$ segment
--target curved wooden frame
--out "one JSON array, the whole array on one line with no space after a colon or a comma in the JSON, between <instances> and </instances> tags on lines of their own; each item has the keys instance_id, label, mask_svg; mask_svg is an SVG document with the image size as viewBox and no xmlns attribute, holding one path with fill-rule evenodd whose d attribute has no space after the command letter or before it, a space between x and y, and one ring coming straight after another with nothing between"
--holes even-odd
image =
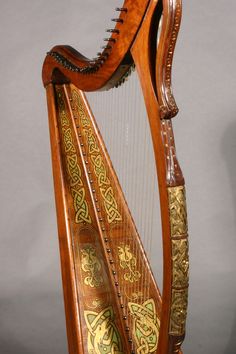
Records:
<instances>
[{"instance_id":1,"label":"curved wooden frame","mask_svg":"<svg viewBox=\"0 0 236 354\"><path fill-rule=\"evenodd\" d=\"M181 0L125 0L123 7L120 11L120 16L103 52L97 58L89 60L69 46L56 46L47 54L43 68L43 81L47 91L49 116L55 118L54 97L54 85L71 83L83 91L94 91L112 88L120 84L128 74L133 64L136 66L143 92L150 125L156 162L160 195L163 238L163 280L162 311L159 341L157 354L181 353L180 347L184 339L187 304L188 274L188 249L186 211L185 207L184 180L176 155L171 119L179 112L173 96L171 82L171 75L173 55L181 20ZM70 353L83 353L79 330L79 321L77 305L67 299L72 299L75 291L74 274L70 264L71 255L70 245L61 240L60 244L62 257L62 268L66 310L69 348ZM59 235L69 233L67 222L67 211L64 205L63 184L61 177L62 168L57 149L58 136L56 131L55 120L49 119L50 129L55 185L58 217L61 221L59 227ZM162 16L162 25L158 35L158 26ZM72 331L72 324L78 327Z\"/></svg>"}]
</instances>

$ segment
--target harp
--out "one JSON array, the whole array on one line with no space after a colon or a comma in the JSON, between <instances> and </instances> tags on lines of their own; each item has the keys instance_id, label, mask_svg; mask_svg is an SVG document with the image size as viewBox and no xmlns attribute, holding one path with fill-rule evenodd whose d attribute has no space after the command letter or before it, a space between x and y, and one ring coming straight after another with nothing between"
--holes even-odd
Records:
<instances>
[{"instance_id":1,"label":"harp","mask_svg":"<svg viewBox=\"0 0 236 354\"><path fill-rule=\"evenodd\" d=\"M124 354L131 353L143 354L156 353L161 354L180 353L185 334L188 294L188 271L189 265L187 223L184 180L176 154L172 122L178 111L173 95L171 77L173 55L181 20L181 0L125 0L122 7L116 9L118 13L101 53L95 59L88 59L70 46L56 46L47 54L43 67L43 81L47 95L52 159L60 250L69 354L96 353ZM85 93L95 92L119 92L121 84L127 85L126 80L135 67L146 108L157 178L155 182L159 192L163 253L163 283L161 293L152 272L147 252L114 168Z\"/></svg>"}]
</instances>

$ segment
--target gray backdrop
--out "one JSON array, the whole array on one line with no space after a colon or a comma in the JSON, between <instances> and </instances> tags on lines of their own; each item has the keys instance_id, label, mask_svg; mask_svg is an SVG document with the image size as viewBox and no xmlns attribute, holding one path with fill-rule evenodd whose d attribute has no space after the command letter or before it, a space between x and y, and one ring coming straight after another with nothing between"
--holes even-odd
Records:
<instances>
[{"instance_id":1,"label":"gray backdrop","mask_svg":"<svg viewBox=\"0 0 236 354\"><path fill-rule=\"evenodd\" d=\"M61 354L67 351L54 202L46 105L41 79L41 67L46 51L56 44L71 44L89 56L94 56L104 36L104 28L108 26L115 6L119 2L112 0L67 0L9 0L0 3L1 41L1 137L0 142L1 164L1 189L0 306L0 354ZM184 346L185 354L232 354L236 352L236 287L234 274L236 250L236 102L235 98L236 86L236 23L235 19L236 5L234 0L205 1L185 0L184 5L184 17L175 57L174 72L174 86L176 98L180 108L180 115L174 122L178 154L185 174L188 193L188 202L191 266L190 297L187 336Z\"/></svg>"}]
</instances>

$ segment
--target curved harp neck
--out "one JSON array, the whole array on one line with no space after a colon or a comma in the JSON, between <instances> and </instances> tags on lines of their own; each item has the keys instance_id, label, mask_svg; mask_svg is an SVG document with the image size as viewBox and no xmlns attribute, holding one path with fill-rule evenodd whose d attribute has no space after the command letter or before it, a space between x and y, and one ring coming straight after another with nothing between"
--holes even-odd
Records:
<instances>
[{"instance_id":1,"label":"curved harp neck","mask_svg":"<svg viewBox=\"0 0 236 354\"><path fill-rule=\"evenodd\" d=\"M133 62L129 52L132 43L137 34L148 5L150 0L125 0L122 8L117 8L119 16L113 20L115 27L107 30L107 36L105 45L103 51L95 58L91 59L87 58L69 46L55 46L48 54L45 60L43 68L43 81L45 86L51 82L61 82L62 75L68 79L80 89L84 91L88 91L103 90L111 88L120 83L129 70Z\"/></svg>"}]
</instances>

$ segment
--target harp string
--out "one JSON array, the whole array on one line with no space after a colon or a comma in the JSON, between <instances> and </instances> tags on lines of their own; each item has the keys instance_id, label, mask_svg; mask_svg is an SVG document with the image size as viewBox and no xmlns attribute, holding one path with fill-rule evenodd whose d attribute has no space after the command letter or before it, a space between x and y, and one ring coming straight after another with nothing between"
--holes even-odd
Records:
<instances>
[{"instance_id":1,"label":"harp string","mask_svg":"<svg viewBox=\"0 0 236 354\"><path fill-rule=\"evenodd\" d=\"M137 229L137 231L141 238L144 249L160 289L162 274L162 261L161 230L159 204L155 163L151 139L151 136L142 93L136 72L135 71L121 87L104 92L86 93L90 105L109 154L120 183L129 208ZM141 269L142 275L142 281L124 284L131 294L143 292L143 298L149 298L149 290L150 276L147 267L142 272L142 264L143 260L138 254L139 250L135 242L133 242L132 249L137 262L137 269ZM127 232L128 221L125 219L125 227L122 228L122 239L124 244L129 244L130 235L130 231Z\"/></svg>"}]
</instances>

